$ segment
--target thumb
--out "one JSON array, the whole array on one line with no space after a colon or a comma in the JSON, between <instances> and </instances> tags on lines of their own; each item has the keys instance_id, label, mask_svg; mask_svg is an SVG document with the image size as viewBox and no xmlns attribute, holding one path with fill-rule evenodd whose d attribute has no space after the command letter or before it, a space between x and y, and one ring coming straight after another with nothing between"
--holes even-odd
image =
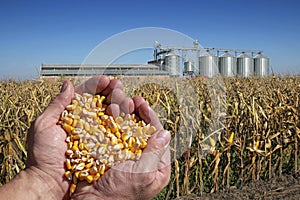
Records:
<instances>
[{"instance_id":1,"label":"thumb","mask_svg":"<svg viewBox=\"0 0 300 200\"><path fill-rule=\"evenodd\" d=\"M131 160L121 163L117 165L113 166L113 169L129 173L135 173L139 174L144 173L155 172L164 168L165 168L170 165L170 151L169 147L170 139L171 137L169 132L164 130L160 130L162 131L157 132L148 140L149 142L147 146L144 150L139 160L137 161L131 161Z\"/></svg>"},{"instance_id":2,"label":"thumb","mask_svg":"<svg viewBox=\"0 0 300 200\"><path fill-rule=\"evenodd\" d=\"M169 147L170 139L171 137L169 132L165 130L162 130L157 132L148 140L148 144L147 146L144 150L139 161L137 161L136 171L143 172L151 172L156 171L160 168L163 168L170 164L170 160Z\"/></svg>"},{"instance_id":3,"label":"thumb","mask_svg":"<svg viewBox=\"0 0 300 200\"><path fill-rule=\"evenodd\" d=\"M63 82L60 93L56 96L56 97L48 106L45 110L43 114L45 118L47 118L50 120L54 120L55 122L56 123L59 119L61 114L64 110L66 106L70 104L74 95L74 88L71 82L67 80Z\"/></svg>"}]
</instances>

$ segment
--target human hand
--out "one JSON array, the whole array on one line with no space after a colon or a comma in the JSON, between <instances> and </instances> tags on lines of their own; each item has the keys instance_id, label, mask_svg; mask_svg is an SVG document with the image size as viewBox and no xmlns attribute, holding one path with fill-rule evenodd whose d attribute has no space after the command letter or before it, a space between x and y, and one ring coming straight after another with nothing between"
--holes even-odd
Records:
<instances>
[{"instance_id":1,"label":"human hand","mask_svg":"<svg viewBox=\"0 0 300 200\"><path fill-rule=\"evenodd\" d=\"M61 89L61 91L45 110L32 124L30 128L27 142L28 150L28 154L26 166L27 167L26 172L30 173L33 179L37 179L41 183L41 190L47 191L48 195L54 199L66 199L69 186L69 184L63 177L64 171L65 152L67 148L67 145L65 141L66 135L65 131L57 123L63 110L64 110L67 105L71 103L71 100L74 94L74 89L72 85L69 81L65 81Z\"/></svg>"},{"instance_id":2,"label":"human hand","mask_svg":"<svg viewBox=\"0 0 300 200\"><path fill-rule=\"evenodd\" d=\"M149 141L148 146L144 151L140 161L127 161L107 171L103 177L96 183L91 185L81 181L73 198L84 198L123 199L136 199L140 198L147 199L152 198L156 194L168 183L170 174L169 157L169 150L165 148L170 140L169 134L164 131L154 111L150 109L144 100L139 97L133 99L125 97L123 90L123 86L120 81L116 80L111 81L105 76L100 76L91 78L75 90L78 93L88 92L93 94L100 93L108 97L106 103L110 104L107 109L108 114L115 116L119 115L120 111L127 113L136 112L146 123L150 123L156 127L157 131ZM67 105L69 105L74 94L74 88L68 80L65 82L61 92L42 114L36 120L32 125L29 133L28 144L28 154L27 167L26 171L32 179L34 183L39 183L37 190L44 191L48 198L59 199L68 199L68 194L69 182L63 177L64 171L65 152L67 148L65 131L57 123L61 114ZM131 184L127 184L129 180Z\"/></svg>"},{"instance_id":3,"label":"human hand","mask_svg":"<svg viewBox=\"0 0 300 200\"><path fill-rule=\"evenodd\" d=\"M120 111L127 113L131 113L135 112L140 118L154 126L157 130L148 141L148 145L144 150L140 160L134 161L129 160L115 166L108 170L97 182L90 184L83 182L78 183L76 191L71 198L74 199L80 199L84 198L89 199L151 199L163 189L168 184L171 172L170 161L170 153L168 147L170 139L170 134L164 130L156 114L147 104L143 98L139 97L132 99L124 97L124 93L118 90L117 94L113 90L110 100L110 113L117 116ZM114 97L118 97L119 95L123 97L123 101L120 99L116 100Z\"/></svg>"},{"instance_id":4,"label":"human hand","mask_svg":"<svg viewBox=\"0 0 300 200\"><path fill-rule=\"evenodd\" d=\"M73 96L74 96L74 86L67 80L62 87L61 93L53 100L45 110L33 123L30 129L27 143L28 145L28 151L27 168L25 171L29 174L32 179L36 179L40 184L38 190L46 191L47 198L60 199L67 199L68 197L69 182L63 177L65 170L64 166L65 158L65 153L67 149L67 143L65 142L66 134L60 125L57 124L61 114L64 110L66 106L70 104ZM108 96L108 100L111 101L112 91L114 91L114 95L118 95L116 102L122 101L123 103L125 97L122 91L122 85L114 80L110 81L108 77L104 76L98 76L90 79L76 89L76 92L80 93L85 92L97 93L102 92ZM132 106L133 102L127 101L128 110ZM111 105L108 110L113 110Z\"/></svg>"}]
</instances>

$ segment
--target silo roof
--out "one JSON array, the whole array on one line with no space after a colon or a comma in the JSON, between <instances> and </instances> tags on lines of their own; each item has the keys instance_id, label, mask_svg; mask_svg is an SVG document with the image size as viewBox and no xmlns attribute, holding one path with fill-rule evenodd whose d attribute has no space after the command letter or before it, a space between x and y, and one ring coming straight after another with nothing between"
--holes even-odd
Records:
<instances>
[{"instance_id":1,"label":"silo roof","mask_svg":"<svg viewBox=\"0 0 300 200\"><path fill-rule=\"evenodd\" d=\"M250 56L244 53L243 53L239 55L238 58L250 58Z\"/></svg>"},{"instance_id":2,"label":"silo roof","mask_svg":"<svg viewBox=\"0 0 300 200\"><path fill-rule=\"evenodd\" d=\"M208 51L206 52L202 55L200 56L217 56L212 53Z\"/></svg>"},{"instance_id":3,"label":"silo roof","mask_svg":"<svg viewBox=\"0 0 300 200\"><path fill-rule=\"evenodd\" d=\"M269 58L265 56L264 55L260 53L255 56L253 57L256 58Z\"/></svg>"},{"instance_id":4,"label":"silo roof","mask_svg":"<svg viewBox=\"0 0 300 200\"><path fill-rule=\"evenodd\" d=\"M223 54L219 57L233 57L230 53L226 52L226 53Z\"/></svg>"}]
</instances>

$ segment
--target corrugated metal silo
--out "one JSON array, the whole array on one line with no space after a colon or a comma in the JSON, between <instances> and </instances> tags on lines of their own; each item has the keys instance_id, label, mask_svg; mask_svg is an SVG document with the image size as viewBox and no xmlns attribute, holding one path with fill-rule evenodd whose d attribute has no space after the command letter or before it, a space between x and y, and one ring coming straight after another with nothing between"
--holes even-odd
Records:
<instances>
[{"instance_id":1,"label":"corrugated metal silo","mask_svg":"<svg viewBox=\"0 0 300 200\"><path fill-rule=\"evenodd\" d=\"M237 58L237 74L243 77L245 77L252 76L254 73L253 58L244 53L241 53Z\"/></svg>"},{"instance_id":2,"label":"corrugated metal silo","mask_svg":"<svg viewBox=\"0 0 300 200\"><path fill-rule=\"evenodd\" d=\"M180 59L179 55L172 53L170 53L165 56L165 67L166 71L168 71L170 76L179 76L180 74Z\"/></svg>"},{"instance_id":3,"label":"corrugated metal silo","mask_svg":"<svg viewBox=\"0 0 300 200\"><path fill-rule=\"evenodd\" d=\"M229 76L229 77L237 75L237 58L233 56L227 52L226 51L223 55L219 56L219 69L221 74L225 76Z\"/></svg>"},{"instance_id":4,"label":"corrugated metal silo","mask_svg":"<svg viewBox=\"0 0 300 200\"><path fill-rule=\"evenodd\" d=\"M183 73L194 73L194 63L191 61L187 61L185 62L184 63L184 68Z\"/></svg>"},{"instance_id":5,"label":"corrugated metal silo","mask_svg":"<svg viewBox=\"0 0 300 200\"><path fill-rule=\"evenodd\" d=\"M208 77L212 77L218 74L219 74L218 63L218 56L215 55L208 51L207 52L199 57L199 69L200 75Z\"/></svg>"},{"instance_id":6,"label":"corrugated metal silo","mask_svg":"<svg viewBox=\"0 0 300 200\"><path fill-rule=\"evenodd\" d=\"M259 52L256 56L255 55L253 59L254 61L254 74L258 76L268 76L269 74L269 58L265 56L260 53Z\"/></svg>"}]
</instances>

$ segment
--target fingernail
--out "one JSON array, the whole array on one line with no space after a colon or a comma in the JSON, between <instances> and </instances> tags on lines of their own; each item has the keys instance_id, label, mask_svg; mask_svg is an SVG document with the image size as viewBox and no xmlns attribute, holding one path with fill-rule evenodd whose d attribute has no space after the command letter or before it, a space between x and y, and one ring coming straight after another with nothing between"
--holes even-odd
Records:
<instances>
[{"instance_id":1,"label":"fingernail","mask_svg":"<svg viewBox=\"0 0 300 200\"><path fill-rule=\"evenodd\" d=\"M68 83L67 81L64 81L63 85L62 85L60 93L61 92L62 93L63 92L67 89Z\"/></svg>"}]
</instances>

